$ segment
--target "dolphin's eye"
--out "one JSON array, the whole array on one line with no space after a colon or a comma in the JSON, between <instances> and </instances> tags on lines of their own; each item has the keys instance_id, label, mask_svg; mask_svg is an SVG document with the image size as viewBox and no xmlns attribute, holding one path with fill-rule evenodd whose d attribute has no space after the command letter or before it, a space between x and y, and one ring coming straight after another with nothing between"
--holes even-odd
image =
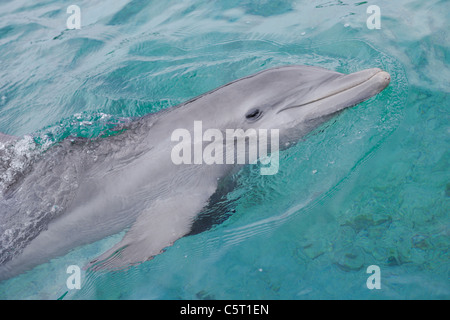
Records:
<instances>
[{"instance_id":1,"label":"dolphin's eye","mask_svg":"<svg viewBox=\"0 0 450 320\"><path fill-rule=\"evenodd\" d=\"M245 117L249 120L256 120L260 118L262 114L262 111L260 109L254 108L256 109L252 109L248 112L247 113Z\"/></svg>"}]
</instances>

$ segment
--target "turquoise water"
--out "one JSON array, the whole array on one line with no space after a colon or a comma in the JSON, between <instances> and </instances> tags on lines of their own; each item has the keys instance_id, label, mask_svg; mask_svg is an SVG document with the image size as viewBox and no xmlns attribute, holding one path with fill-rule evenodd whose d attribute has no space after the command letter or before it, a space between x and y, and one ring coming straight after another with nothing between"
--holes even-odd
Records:
<instances>
[{"instance_id":1,"label":"turquoise water","mask_svg":"<svg viewBox=\"0 0 450 320\"><path fill-rule=\"evenodd\" d=\"M346 73L378 66L392 74L392 84L379 95L341 114L294 147L281 153L280 172L274 176L260 176L258 168L248 166L238 174L238 188L228 195L236 211L227 221L204 233L183 238L154 259L124 272L83 272L81 290L67 290L68 265L84 265L121 239L123 233L74 250L21 276L0 283L0 299L261 299L450 299L449 226L450 183L449 158L449 21L450 5L448 1L280 1L274 0L244 1L76 1L81 10L81 30L66 30L68 1L14 1L0 1L0 132L21 136L32 133L38 143L45 137L58 142L69 135L96 137L123 121L173 106L236 79L271 67L288 64L315 65ZM381 7L381 30L368 30L366 8L372 4ZM381 270L381 290L369 290L366 285L369 265L378 265Z\"/></svg>"}]
</instances>

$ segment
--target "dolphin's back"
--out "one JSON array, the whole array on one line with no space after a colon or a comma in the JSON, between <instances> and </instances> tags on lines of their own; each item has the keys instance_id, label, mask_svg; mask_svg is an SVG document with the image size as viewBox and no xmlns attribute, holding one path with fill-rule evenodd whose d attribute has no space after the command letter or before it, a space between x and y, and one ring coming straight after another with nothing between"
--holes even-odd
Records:
<instances>
[{"instance_id":1,"label":"dolphin's back","mask_svg":"<svg viewBox=\"0 0 450 320\"><path fill-rule=\"evenodd\" d=\"M69 210L75 205L74 201L80 193L85 192L83 184L97 172L113 169L115 163L129 159L141 152L143 147L139 140L140 133L147 130L151 127L152 119L147 116L146 121L138 120L132 123L118 127L116 131L123 133L105 138L88 139L82 138L68 138L53 146L42 154L30 152L21 159L17 152L12 152L14 145L0 149L0 167L3 173L0 177L0 266L15 257L27 244L48 227L49 223Z\"/></svg>"}]
</instances>

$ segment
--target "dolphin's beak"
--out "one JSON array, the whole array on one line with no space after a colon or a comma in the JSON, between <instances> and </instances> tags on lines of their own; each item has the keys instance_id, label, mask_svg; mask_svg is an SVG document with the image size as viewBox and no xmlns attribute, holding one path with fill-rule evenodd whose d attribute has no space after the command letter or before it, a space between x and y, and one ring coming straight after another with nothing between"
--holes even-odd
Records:
<instances>
[{"instance_id":1,"label":"dolphin's beak","mask_svg":"<svg viewBox=\"0 0 450 320\"><path fill-rule=\"evenodd\" d=\"M335 77L329 81L324 83L320 86L320 90L311 92L310 96L304 98L302 103L284 107L276 112L279 113L289 109L303 107L310 107L316 111L320 109L320 112L312 112L317 116L330 114L355 105L366 100L382 91L389 85L391 78L388 73L378 68L371 68L347 75L343 75L339 77Z\"/></svg>"},{"instance_id":2,"label":"dolphin's beak","mask_svg":"<svg viewBox=\"0 0 450 320\"><path fill-rule=\"evenodd\" d=\"M328 95L318 99L320 100L329 97L347 92L351 92L357 95L357 94L364 95L365 92L370 93L376 92L372 95L374 95L380 92L389 85L391 77L388 73L378 68L373 68L364 70L347 75L345 75L341 78L336 79L330 83L331 86L335 86L335 90L330 92Z\"/></svg>"}]
</instances>

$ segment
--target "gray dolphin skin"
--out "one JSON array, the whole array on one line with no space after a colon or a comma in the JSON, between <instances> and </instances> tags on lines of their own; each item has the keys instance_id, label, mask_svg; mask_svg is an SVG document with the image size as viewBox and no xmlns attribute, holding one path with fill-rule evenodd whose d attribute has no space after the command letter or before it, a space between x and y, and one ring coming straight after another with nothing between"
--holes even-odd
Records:
<instances>
[{"instance_id":1,"label":"gray dolphin skin","mask_svg":"<svg viewBox=\"0 0 450 320\"><path fill-rule=\"evenodd\" d=\"M120 242L89 264L87 268L119 270L149 260L182 237L189 234L196 219L205 207L212 202L222 182L237 169L235 165L174 164L170 155L175 144L170 138L176 129L183 128L193 132L194 121L202 121L203 129L279 129L280 145L290 142L294 143L334 115L346 108L353 106L381 92L390 83L390 75L376 67L347 75L313 66L284 66L266 70L230 83L175 107L137 119L117 128L117 134L93 139L67 138L39 155L20 175L8 182L0 196L0 279L4 280L25 272L56 257L62 256L77 247L94 242L128 229ZM0 145L16 142L11 136L0 135ZM0 172L8 165L0 163Z\"/></svg>"},{"instance_id":2,"label":"gray dolphin skin","mask_svg":"<svg viewBox=\"0 0 450 320\"><path fill-rule=\"evenodd\" d=\"M13 141L17 139L16 137L11 136L1 133L0 134L0 142L4 142Z\"/></svg>"}]
</instances>

